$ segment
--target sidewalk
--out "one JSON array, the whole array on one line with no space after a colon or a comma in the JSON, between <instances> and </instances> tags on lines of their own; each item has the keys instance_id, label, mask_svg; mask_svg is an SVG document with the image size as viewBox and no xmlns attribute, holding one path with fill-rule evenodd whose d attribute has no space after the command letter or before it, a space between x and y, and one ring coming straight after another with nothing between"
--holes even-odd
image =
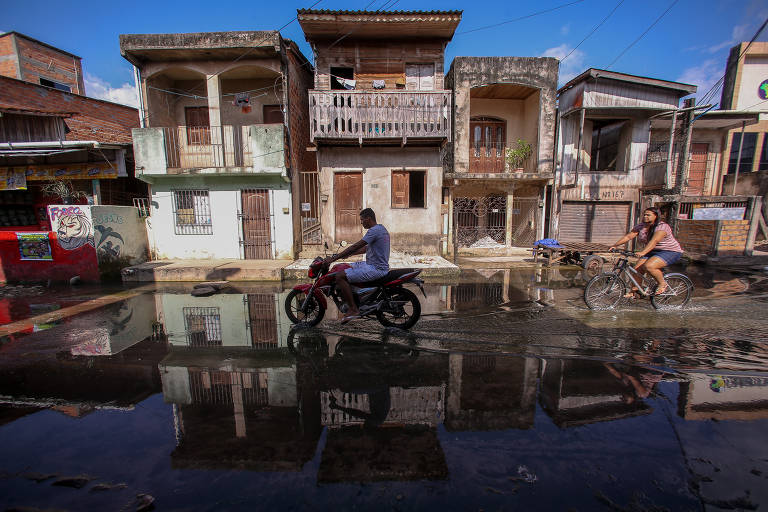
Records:
<instances>
[{"instance_id":1,"label":"sidewalk","mask_svg":"<svg viewBox=\"0 0 768 512\"><path fill-rule=\"evenodd\" d=\"M250 260L228 259L212 259L210 260L160 260L147 262L126 268L121 271L123 282L195 282L218 281L252 281L275 282L306 279L311 259L289 260ZM415 268L422 269L422 277L440 277L457 276L461 271L459 267L439 256L414 256L393 252L389 259L391 269L406 268Z\"/></svg>"}]
</instances>

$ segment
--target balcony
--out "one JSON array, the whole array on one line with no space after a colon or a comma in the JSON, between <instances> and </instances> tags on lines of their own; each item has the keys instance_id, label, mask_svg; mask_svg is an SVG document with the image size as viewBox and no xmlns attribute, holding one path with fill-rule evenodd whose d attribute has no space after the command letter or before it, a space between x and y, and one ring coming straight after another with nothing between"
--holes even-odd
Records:
<instances>
[{"instance_id":1,"label":"balcony","mask_svg":"<svg viewBox=\"0 0 768 512\"><path fill-rule=\"evenodd\" d=\"M261 124L242 126L186 126L133 129L133 142L137 169L141 170L140 174L149 175L208 173L219 174L261 173L286 175L284 151L284 128L282 124Z\"/></svg>"},{"instance_id":2,"label":"balcony","mask_svg":"<svg viewBox=\"0 0 768 512\"><path fill-rule=\"evenodd\" d=\"M413 91L393 92L358 91L309 91L310 132L312 141L319 139L355 140L374 140L399 139L404 143L410 138L451 140L451 95L450 91L432 92L417 92Z\"/></svg>"},{"instance_id":3,"label":"balcony","mask_svg":"<svg viewBox=\"0 0 768 512\"><path fill-rule=\"evenodd\" d=\"M517 177L526 177L533 174L538 175L535 154L526 160L520 168L511 168L505 157L506 143L487 143L470 147L469 154L469 167L467 173L456 173L454 174L470 177L496 177L500 178Z\"/></svg>"}]
</instances>

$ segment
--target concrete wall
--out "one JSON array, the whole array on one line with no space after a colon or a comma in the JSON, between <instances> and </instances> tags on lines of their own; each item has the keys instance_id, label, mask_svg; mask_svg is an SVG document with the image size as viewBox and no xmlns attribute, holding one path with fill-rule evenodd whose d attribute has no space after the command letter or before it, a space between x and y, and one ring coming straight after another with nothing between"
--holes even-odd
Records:
<instances>
[{"instance_id":1,"label":"concrete wall","mask_svg":"<svg viewBox=\"0 0 768 512\"><path fill-rule=\"evenodd\" d=\"M127 264L136 264L146 261L149 252L145 222L139 217L137 208L129 206L93 205L90 210L94 228L94 241L100 263L111 257L119 257L126 260Z\"/></svg>"},{"instance_id":2,"label":"concrete wall","mask_svg":"<svg viewBox=\"0 0 768 512\"><path fill-rule=\"evenodd\" d=\"M152 185L152 203L150 244L155 258L164 259L201 259L224 258L243 259L243 252L239 242L242 238L242 222L237 216L241 206L240 190L248 188L266 188L270 190L270 205L273 216L272 233L275 259L289 259L293 257L293 230L291 218L291 198L289 184L279 177L262 177L258 178L206 176L193 176L180 176L176 178L160 180ZM175 234L175 221L173 213L173 190L187 190L208 189L213 234L207 235Z\"/></svg>"},{"instance_id":3,"label":"concrete wall","mask_svg":"<svg viewBox=\"0 0 768 512\"><path fill-rule=\"evenodd\" d=\"M66 250L58 244L56 231L47 232L52 256L52 260L48 261L40 260L21 260L19 244L16 232L0 231L0 282L43 282L50 280L57 282L65 282L76 276L80 276L83 281L99 282L99 276L96 253L92 245L87 243L72 250Z\"/></svg>"},{"instance_id":4,"label":"concrete wall","mask_svg":"<svg viewBox=\"0 0 768 512\"><path fill-rule=\"evenodd\" d=\"M333 187L334 173L342 171L363 171L362 197L363 208L370 207L375 211L378 222L384 225L391 235L391 249L416 254L439 254L439 244L442 231L441 212L442 190L442 171L439 148L371 148L345 147L327 148L321 147L318 152L318 165L320 169L320 196L328 196L327 202L321 202L321 220L324 240L328 240L330 244L340 242L335 239L335 209ZM391 170L426 170L426 208L391 208Z\"/></svg>"}]
</instances>

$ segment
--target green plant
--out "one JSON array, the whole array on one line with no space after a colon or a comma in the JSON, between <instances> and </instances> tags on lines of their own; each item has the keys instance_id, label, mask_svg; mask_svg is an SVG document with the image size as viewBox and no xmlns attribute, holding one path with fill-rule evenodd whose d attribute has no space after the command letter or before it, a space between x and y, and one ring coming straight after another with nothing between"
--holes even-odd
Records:
<instances>
[{"instance_id":1,"label":"green plant","mask_svg":"<svg viewBox=\"0 0 768 512\"><path fill-rule=\"evenodd\" d=\"M522 167L524 162L533 154L533 146L524 139L518 139L514 147L505 148L505 158L510 167L514 169Z\"/></svg>"},{"instance_id":2,"label":"green plant","mask_svg":"<svg viewBox=\"0 0 768 512\"><path fill-rule=\"evenodd\" d=\"M80 190L76 190L70 180L53 180L45 183L41 186L41 190L44 195L57 197L65 204L85 198L89 195L85 192Z\"/></svg>"}]
</instances>

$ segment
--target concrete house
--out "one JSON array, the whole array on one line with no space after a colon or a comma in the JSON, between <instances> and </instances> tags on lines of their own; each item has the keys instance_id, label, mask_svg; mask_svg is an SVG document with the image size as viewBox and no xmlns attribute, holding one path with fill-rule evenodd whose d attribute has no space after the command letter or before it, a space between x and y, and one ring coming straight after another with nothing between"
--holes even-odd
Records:
<instances>
[{"instance_id":1,"label":"concrete house","mask_svg":"<svg viewBox=\"0 0 768 512\"><path fill-rule=\"evenodd\" d=\"M289 259L299 250L299 216L293 213L298 210L299 172L314 169L314 157L307 158L308 132L306 121L307 90L312 77L311 66L294 43L281 37L276 31L120 35L121 54L138 69L141 97L140 114L142 126L133 132L138 177L151 185L151 218L150 241L157 258L180 258Z\"/></svg>"},{"instance_id":2,"label":"concrete house","mask_svg":"<svg viewBox=\"0 0 768 512\"><path fill-rule=\"evenodd\" d=\"M363 235L358 214L363 207L373 207L379 221L390 230L392 249L417 254L440 254L442 237L447 233L447 199L442 191L444 144L451 139L451 93L444 85L444 51L461 19L461 11L411 11L389 12L298 10L298 20L315 54L316 64L314 88L309 94L310 138L316 149L318 173L316 182L306 187L314 193L301 198L305 229L315 229L319 235L314 243L354 242Z\"/></svg>"},{"instance_id":3,"label":"concrete house","mask_svg":"<svg viewBox=\"0 0 768 512\"><path fill-rule=\"evenodd\" d=\"M696 92L697 86L591 68L559 88L558 135L556 185L557 192L552 205L550 236L562 242L583 242L612 243L628 232L638 215L644 168L649 145L651 118L660 113L677 110L680 98Z\"/></svg>"},{"instance_id":4,"label":"concrete house","mask_svg":"<svg viewBox=\"0 0 768 512\"><path fill-rule=\"evenodd\" d=\"M446 77L447 87L453 89L455 108L451 158L446 166L445 183L450 201L449 216L451 247L450 251L497 252L517 246L529 247L544 235L544 205L551 194L558 71L558 61L553 58L503 57L456 57ZM508 162L507 150L517 150L519 141L530 146L530 154L516 162Z\"/></svg>"}]
</instances>

